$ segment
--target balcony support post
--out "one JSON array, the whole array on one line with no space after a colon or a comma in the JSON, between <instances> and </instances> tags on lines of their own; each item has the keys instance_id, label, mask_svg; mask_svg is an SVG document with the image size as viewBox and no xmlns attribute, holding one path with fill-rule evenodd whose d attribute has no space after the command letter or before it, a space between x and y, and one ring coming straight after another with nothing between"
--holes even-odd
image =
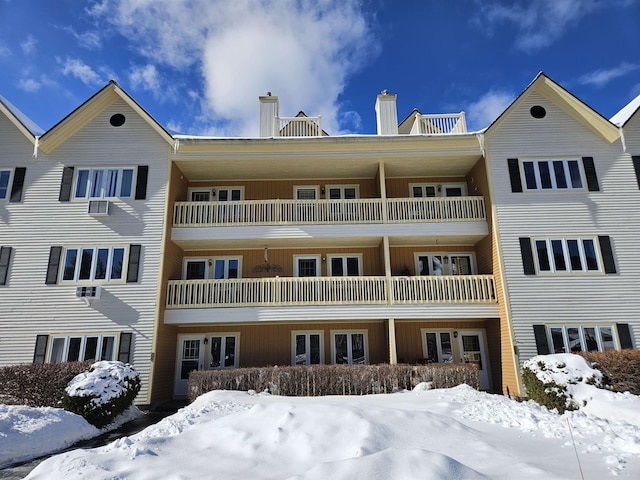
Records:
<instances>
[{"instance_id":1,"label":"balcony support post","mask_svg":"<svg viewBox=\"0 0 640 480\"><path fill-rule=\"evenodd\" d=\"M382 243L384 259L386 287L387 293L387 304L394 304L394 294L392 277L391 273L390 256L390 250L389 237L385 236Z\"/></svg>"},{"instance_id":2,"label":"balcony support post","mask_svg":"<svg viewBox=\"0 0 640 480\"><path fill-rule=\"evenodd\" d=\"M393 365L398 363L397 355L397 351L395 329L395 319L391 318L387 320L388 328L389 350L389 363Z\"/></svg>"},{"instance_id":3,"label":"balcony support post","mask_svg":"<svg viewBox=\"0 0 640 480\"><path fill-rule=\"evenodd\" d=\"M380 161L378 173L379 179L380 196L382 203L382 220L384 224L388 223L388 210L386 198L386 180L385 167L384 162Z\"/></svg>"}]
</instances>

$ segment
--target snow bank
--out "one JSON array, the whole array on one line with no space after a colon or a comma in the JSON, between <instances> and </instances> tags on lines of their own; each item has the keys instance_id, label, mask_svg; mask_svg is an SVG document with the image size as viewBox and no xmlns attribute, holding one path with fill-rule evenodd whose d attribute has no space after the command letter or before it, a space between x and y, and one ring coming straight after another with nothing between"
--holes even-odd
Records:
<instances>
[{"instance_id":1,"label":"snow bank","mask_svg":"<svg viewBox=\"0 0 640 480\"><path fill-rule=\"evenodd\" d=\"M93 396L92 402L96 405L104 405L113 400L123 395L126 388L130 387L132 383L138 376L136 371L131 365L116 361L100 361L91 365L88 371L80 373L71 380L65 390L68 395L74 397Z\"/></svg>"}]
</instances>

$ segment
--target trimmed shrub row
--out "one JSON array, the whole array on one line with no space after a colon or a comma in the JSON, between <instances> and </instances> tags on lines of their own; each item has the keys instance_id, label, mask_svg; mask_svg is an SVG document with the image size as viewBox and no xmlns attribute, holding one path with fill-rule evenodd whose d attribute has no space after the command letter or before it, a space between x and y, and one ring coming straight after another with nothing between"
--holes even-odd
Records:
<instances>
[{"instance_id":1,"label":"trimmed shrub row","mask_svg":"<svg viewBox=\"0 0 640 480\"><path fill-rule=\"evenodd\" d=\"M473 364L429 365L421 366L381 364L383 365L328 365L245 368L226 370L192 371L189 378L189 398L192 402L200 395L213 390L268 391L274 395L293 396L356 395L387 393L413 388L421 382L430 382L433 388L447 388L463 384L467 384L477 389L479 388L477 367Z\"/></svg>"},{"instance_id":2,"label":"trimmed shrub row","mask_svg":"<svg viewBox=\"0 0 640 480\"><path fill-rule=\"evenodd\" d=\"M78 374L88 369L92 362L69 362L65 363L35 364L24 364L0 368L0 403L16 405L25 405L35 407L61 407L61 401L68 383Z\"/></svg>"},{"instance_id":3,"label":"trimmed shrub row","mask_svg":"<svg viewBox=\"0 0 640 480\"><path fill-rule=\"evenodd\" d=\"M607 388L617 392L624 392L628 391L633 394L640 395L640 350L625 349L619 351L613 350L602 352L584 352L578 353L582 356L604 375Z\"/></svg>"}]
</instances>

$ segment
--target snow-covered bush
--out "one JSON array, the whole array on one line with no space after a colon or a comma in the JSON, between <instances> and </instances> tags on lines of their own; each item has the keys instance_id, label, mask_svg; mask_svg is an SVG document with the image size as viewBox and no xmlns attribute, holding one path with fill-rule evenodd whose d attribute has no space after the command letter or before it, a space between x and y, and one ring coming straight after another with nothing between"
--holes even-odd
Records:
<instances>
[{"instance_id":1,"label":"snow-covered bush","mask_svg":"<svg viewBox=\"0 0 640 480\"><path fill-rule=\"evenodd\" d=\"M523 381L530 399L551 410L555 409L561 414L568 410L576 410L585 405L590 394L585 389L591 387L604 388L602 373L594 369L582 356L571 354L537 355L523 364Z\"/></svg>"},{"instance_id":2,"label":"snow-covered bush","mask_svg":"<svg viewBox=\"0 0 640 480\"><path fill-rule=\"evenodd\" d=\"M88 422L97 427L101 428L109 424L119 415L131 406L140 389L140 380L138 374L131 365L116 361L100 361L90 366L89 370L78 375L71 380L65 390L63 405L65 409L83 416Z\"/></svg>"}]
</instances>

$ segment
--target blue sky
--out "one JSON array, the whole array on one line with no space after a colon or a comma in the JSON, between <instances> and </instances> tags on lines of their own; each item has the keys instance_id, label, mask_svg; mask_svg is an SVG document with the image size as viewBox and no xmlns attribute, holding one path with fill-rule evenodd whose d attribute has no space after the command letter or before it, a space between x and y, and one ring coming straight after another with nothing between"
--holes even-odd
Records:
<instances>
[{"instance_id":1,"label":"blue sky","mask_svg":"<svg viewBox=\"0 0 640 480\"><path fill-rule=\"evenodd\" d=\"M422 113L449 113L465 111L470 129L485 128L542 70L608 119L640 93L640 0L394 0L0 0L0 93L46 131L113 78L160 123L174 132L201 135L258 136L259 96L269 91L279 96L281 116L292 116L302 109L308 116L323 115L323 127L330 133L376 133L374 100L383 88L398 95L399 121L417 107Z\"/></svg>"}]
</instances>

